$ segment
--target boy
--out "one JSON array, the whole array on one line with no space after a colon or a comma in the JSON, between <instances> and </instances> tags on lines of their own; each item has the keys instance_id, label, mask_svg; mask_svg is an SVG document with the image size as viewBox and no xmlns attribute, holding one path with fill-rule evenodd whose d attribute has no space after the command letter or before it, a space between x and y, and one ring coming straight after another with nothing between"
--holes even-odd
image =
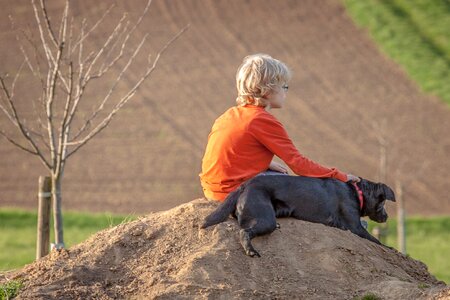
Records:
<instances>
[{"instance_id":1,"label":"boy","mask_svg":"<svg viewBox=\"0 0 450 300\"><path fill-rule=\"evenodd\" d=\"M271 109L282 108L288 91L288 82L291 76L290 71L284 63L265 54L256 54L245 57L237 72L236 77L238 96L236 100L237 106L230 108L216 120L209 135L206 150L202 162L202 170L200 177L205 197L212 200L223 201L229 193L236 189L243 182L267 170L275 171L287 175L287 167L272 160L275 155L282 159L292 170L296 175L325 178L332 177L344 182L349 181L358 182L359 178L350 174L345 174L334 168L327 168L301 155L295 147L281 123L270 113Z\"/></svg>"}]
</instances>

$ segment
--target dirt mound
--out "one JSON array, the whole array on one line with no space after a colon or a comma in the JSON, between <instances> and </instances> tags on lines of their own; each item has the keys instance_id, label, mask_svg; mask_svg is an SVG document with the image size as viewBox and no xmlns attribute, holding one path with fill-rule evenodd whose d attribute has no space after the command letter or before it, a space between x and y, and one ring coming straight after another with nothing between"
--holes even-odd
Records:
<instances>
[{"instance_id":1,"label":"dirt mound","mask_svg":"<svg viewBox=\"0 0 450 300\"><path fill-rule=\"evenodd\" d=\"M245 255L238 241L238 223L232 219L206 230L199 228L203 218L217 205L201 198L164 212L154 213L138 220L99 232L88 240L66 251L54 251L47 257L25 267L14 275L15 279L22 278L25 284L18 297L29 299L81 299L85 298L108 299L148 299L153 298L164 299L183 298L228 299L235 298L250 299L322 299L326 298L349 299L371 292L385 299L417 299L437 297L439 292L442 300L450 291L444 283L437 280L428 272L424 264L400 254L396 251L381 247L345 231L289 218L279 220L281 228L269 235L254 239L254 246L261 252L262 258L250 258Z\"/></svg>"}]
</instances>

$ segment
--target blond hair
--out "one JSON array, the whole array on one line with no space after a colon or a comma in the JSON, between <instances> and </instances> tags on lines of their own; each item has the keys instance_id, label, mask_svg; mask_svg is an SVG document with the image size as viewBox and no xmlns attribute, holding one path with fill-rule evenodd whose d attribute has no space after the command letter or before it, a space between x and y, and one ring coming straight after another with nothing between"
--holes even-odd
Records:
<instances>
[{"instance_id":1,"label":"blond hair","mask_svg":"<svg viewBox=\"0 0 450 300\"><path fill-rule=\"evenodd\" d=\"M237 106L243 106L250 104L264 107L268 104L265 97L276 88L288 82L291 76L291 73L288 67L282 62L266 54L256 54L245 57L236 74L236 83L238 94L236 100Z\"/></svg>"}]
</instances>

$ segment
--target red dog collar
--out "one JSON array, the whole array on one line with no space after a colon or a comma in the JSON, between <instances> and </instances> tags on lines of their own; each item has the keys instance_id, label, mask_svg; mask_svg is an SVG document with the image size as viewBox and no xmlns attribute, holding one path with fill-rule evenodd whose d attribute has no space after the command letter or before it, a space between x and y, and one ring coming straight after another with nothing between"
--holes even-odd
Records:
<instances>
[{"instance_id":1,"label":"red dog collar","mask_svg":"<svg viewBox=\"0 0 450 300\"><path fill-rule=\"evenodd\" d=\"M358 198L360 206L360 210L362 210L363 209L364 199L362 190L361 190L355 182L352 183L356 190L358 195Z\"/></svg>"}]
</instances>

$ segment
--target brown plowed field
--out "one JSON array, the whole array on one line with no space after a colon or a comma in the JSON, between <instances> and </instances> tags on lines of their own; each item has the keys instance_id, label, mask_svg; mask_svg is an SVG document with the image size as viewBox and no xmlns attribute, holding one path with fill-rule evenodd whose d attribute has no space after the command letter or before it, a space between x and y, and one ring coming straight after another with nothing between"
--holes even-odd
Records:
<instances>
[{"instance_id":1,"label":"brown plowed field","mask_svg":"<svg viewBox=\"0 0 450 300\"><path fill-rule=\"evenodd\" d=\"M201 196L198 178L203 151L210 128L215 118L235 102L234 74L243 57L254 52L268 53L284 61L292 67L294 74L286 107L274 113L285 125L291 137L302 153L319 162L373 180L378 180L379 145L377 135L381 134L388 142L388 169L386 182L394 188L396 178L403 182L407 213L412 214L450 214L450 186L447 171L450 167L450 109L436 98L424 95L399 67L378 50L365 31L354 26L340 1L186 1L157 1L153 2L150 13L138 29L137 36L150 33L149 50L154 51L189 22L192 26L164 55L155 73L107 129L71 159L67 166L63 187L63 209L139 213L165 209ZM0 205L35 208L38 176L46 173L38 159L18 151L2 138L0 144ZM28 1L3 1L0 13L0 71L14 73L21 61L21 56L10 28L8 15L14 15L17 25L33 24L33 12ZM101 16L109 2L73 1L75 15L87 16L91 21ZM20 89L21 114L32 117L32 100L37 92L23 84ZM121 1L113 13L116 17L125 9L134 15L144 7L145 1ZM126 76L124 85L131 85L147 55L143 54L131 73ZM106 86L99 84L90 94L89 103L106 93ZM98 44L115 23L116 18L108 20L99 33ZM50 0L50 14L61 11L61 1ZM5 115L0 115L0 126L12 134ZM384 130L375 130L376 124L384 124Z\"/></svg>"}]
</instances>

